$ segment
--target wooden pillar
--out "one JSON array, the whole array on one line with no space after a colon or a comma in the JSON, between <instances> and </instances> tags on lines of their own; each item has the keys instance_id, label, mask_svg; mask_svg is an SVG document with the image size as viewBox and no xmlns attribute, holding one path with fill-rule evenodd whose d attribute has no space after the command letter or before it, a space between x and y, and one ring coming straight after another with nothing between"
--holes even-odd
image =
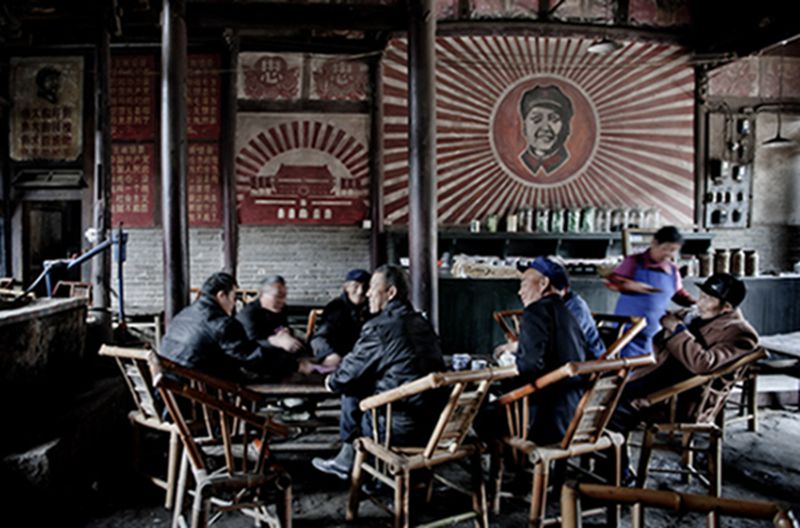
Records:
<instances>
[{"instance_id":1,"label":"wooden pillar","mask_svg":"<svg viewBox=\"0 0 800 528\"><path fill-rule=\"evenodd\" d=\"M415 308L426 314L434 328L438 330L438 287L436 262L437 258L437 210L435 144L435 88L434 84L435 62L434 48L435 40L435 14L433 8L433 0L410 0L408 4L409 14L408 47L409 149L409 256L410 260L412 301Z\"/></svg>"},{"instance_id":2,"label":"wooden pillar","mask_svg":"<svg viewBox=\"0 0 800 528\"><path fill-rule=\"evenodd\" d=\"M93 226L96 231L98 242L102 242L111 236L111 144L111 123L109 93L110 57L110 36L108 26L108 19L104 16L101 22L96 52L94 89L95 113L93 195ZM105 250L91 260L91 280L93 291L93 299L92 304L94 315L106 338L110 338L111 326L111 309L110 293L112 250Z\"/></svg>"},{"instance_id":3,"label":"wooden pillar","mask_svg":"<svg viewBox=\"0 0 800 528\"><path fill-rule=\"evenodd\" d=\"M185 16L185 0L163 0L162 14L161 141L162 208L163 228L164 292L164 308L166 325L188 303L189 297L188 223L187 206L187 139L186 104L187 38Z\"/></svg>"},{"instance_id":4,"label":"wooden pillar","mask_svg":"<svg viewBox=\"0 0 800 528\"><path fill-rule=\"evenodd\" d=\"M699 228L704 226L704 200L706 184L706 161L708 149L707 128L708 113L705 104L705 99L707 92L708 75L704 67L698 65L695 69L695 94L694 117L694 135L695 157L694 162L695 184L695 204L694 221Z\"/></svg>"},{"instance_id":5,"label":"wooden pillar","mask_svg":"<svg viewBox=\"0 0 800 528\"><path fill-rule=\"evenodd\" d=\"M8 61L6 56L0 56L0 152L7 153L0 156L0 193L2 193L2 223L0 237L0 276L7 277L13 277L11 247L11 220L12 216L10 195L11 191L11 177L9 169L9 158L8 154L10 144L9 131L10 97L6 91L9 86L8 77Z\"/></svg>"},{"instance_id":6,"label":"wooden pillar","mask_svg":"<svg viewBox=\"0 0 800 528\"><path fill-rule=\"evenodd\" d=\"M371 114L370 151L370 230L370 266L372 270L386 262L386 253L384 231L384 183L383 160L384 154L383 145L384 141L383 130L383 102L382 79L382 54L370 66L372 90Z\"/></svg>"},{"instance_id":7,"label":"wooden pillar","mask_svg":"<svg viewBox=\"0 0 800 528\"><path fill-rule=\"evenodd\" d=\"M238 33L231 29L225 31L225 39L228 46L228 51L223 86L222 133L221 158L222 203L223 210L224 270L236 277L238 261L238 227L236 201L235 176L235 146L237 102L237 81L239 42Z\"/></svg>"}]
</instances>

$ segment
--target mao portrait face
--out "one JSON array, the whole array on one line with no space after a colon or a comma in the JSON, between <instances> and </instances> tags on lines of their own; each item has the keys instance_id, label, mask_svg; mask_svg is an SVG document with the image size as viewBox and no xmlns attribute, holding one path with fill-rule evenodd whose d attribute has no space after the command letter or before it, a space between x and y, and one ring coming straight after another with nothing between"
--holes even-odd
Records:
<instances>
[{"instance_id":1,"label":"mao portrait face","mask_svg":"<svg viewBox=\"0 0 800 528\"><path fill-rule=\"evenodd\" d=\"M520 155L520 159L534 175L540 168L548 173L558 168L568 159L569 153L564 145L570 131L570 123L573 113L572 103L559 87L552 85L538 85L523 94L520 100L520 116L522 124L522 132L527 147Z\"/></svg>"},{"instance_id":2,"label":"mao portrait face","mask_svg":"<svg viewBox=\"0 0 800 528\"><path fill-rule=\"evenodd\" d=\"M36 75L37 97L44 99L53 104L57 104L60 97L61 79L61 72L54 68L47 66L40 69Z\"/></svg>"}]
</instances>

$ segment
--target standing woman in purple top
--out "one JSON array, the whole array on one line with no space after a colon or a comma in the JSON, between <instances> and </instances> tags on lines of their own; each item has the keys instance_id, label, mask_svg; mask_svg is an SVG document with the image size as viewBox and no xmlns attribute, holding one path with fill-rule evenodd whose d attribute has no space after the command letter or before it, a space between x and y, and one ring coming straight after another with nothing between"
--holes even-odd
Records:
<instances>
[{"instance_id":1,"label":"standing woman in purple top","mask_svg":"<svg viewBox=\"0 0 800 528\"><path fill-rule=\"evenodd\" d=\"M652 338L660 329L659 319L664 315L671 300L682 306L689 306L697 302L683 287L678 269L673 260L682 246L683 238L674 226L664 226L655 233L649 248L644 252L626 257L607 279L607 287L621 292L614 314L626 316L644 316L647 321L647 326L621 353L622 357L630 357L652 353Z\"/></svg>"}]
</instances>

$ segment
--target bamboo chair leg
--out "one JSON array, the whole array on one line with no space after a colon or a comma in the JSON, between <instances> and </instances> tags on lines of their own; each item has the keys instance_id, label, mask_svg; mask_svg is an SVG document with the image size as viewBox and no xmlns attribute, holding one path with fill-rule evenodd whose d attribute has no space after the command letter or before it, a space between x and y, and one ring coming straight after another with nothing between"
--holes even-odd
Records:
<instances>
[{"instance_id":1,"label":"bamboo chair leg","mask_svg":"<svg viewBox=\"0 0 800 528\"><path fill-rule=\"evenodd\" d=\"M170 431L168 462L167 470L165 508L169 510L173 507L175 495L176 478L178 469L178 462L180 454L180 442L177 431Z\"/></svg>"},{"instance_id":2,"label":"bamboo chair leg","mask_svg":"<svg viewBox=\"0 0 800 528\"><path fill-rule=\"evenodd\" d=\"M481 453L477 449L472 462L473 498L473 510L477 515L475 524L480 528L488 528L488 516L486 491L481 462Z\"/></svg>"},{"instance_id":3,"label":"bamboo chair leg","mask_svg":"<svg viewBox=\"0 0 800 528\"><path fill-rule=\"evenodd\" d=\"M502 479L503 480L504 469L503 448L499 442L492 446L491 451L490 475L493 480L493 485L492 510L495 515L499 515L501 507Z\"/></svg>"},{"instance_id":4,"label":"bamboo chair leg","mask_svg":"<svg viewBox=\"0 0 800 528\"><path fill-rule=\"evenodd\" d=\"M292 528L292 504L293 496L291 483L283 491L283 495L282 500L279 500L277 506L277 512L282 528Z\"/></svg>"},{"instance_id":5,"label":"bamboo chair leg","mask_svg":"<svg viewBox=\"0 0 800 528\"><path fill-rule=\"evenodd\" d=\"M710 451L708 454L708 463L709 479L711 486L711 495L715 497L721 497L722 485L722 442L721 433L715 432L710 435Z\"/></svg>"},{"instance_id":6,"label":"bamboo chair leg","mask_svg":"<svg viewBox=\"0 0 800 528\"><path fill-rule=\"evenodd\" d=\"M649 464L655 438L656 430L653 428L648 428L645 432L640 453L636 482L636 486L640 488L644 488L647 480Z\"/></svg>"},{"instance_id":7,"label":"bamboo chair leg","mask_svg":"<svg viewBox=\"0 0 800 528\"><path fill-rule=\"evenodd\" d=\"M691 483L692 478L691 471L694 467L694 454L691 449L693 436L692 433L683 433L682 438L682 450L681 465L688 470L682 474L682 483L687 485Z\"/></svg>"},{"instance_id":8,"label":"bamboo chair leg","mask_svg":"<svg viewBox=\"0 0 800 528\"><path fill-rule=\"evenodd\" d=\"M547 490L549 475L549 460L538 459L534 466L534 473L532 487L531 503L529 517L529 522L531 526L543 526L543 522L546 514Z\"/></svg>"},{"instance_id":9,"label":"bamboo chair leg","mask_svg":"<svg viewBox=\"0 0 800 528\"><path fill-rule=\"evenodd\" d=\"M210 502L206 496L206 489L199 481L195 487L194 501L193 499L191 522L191 528L206 528L208 524Z\"/></svg>"},{"instance_id":10,"label":"bamboo chair leg","mask_svg":"<svg viewBox=\"0 0 800 528\"><path fill-rule=\"evenodd\" d=\"M403 528L403 509L405 493L404 492L404 479L402 474L395 476L394 503L394 528Z\"/></svg>"},{"instance_id":11,"label":"bamboo chair leg","mask_svg":"<svg viewBox=\"0 0 800 528\"><path fill-rule=\"evenodd\" d=\"M403 513L403 528L410 528L411 510L411 477L410 472L407 471L403 473L403 505L402 509Z\"/></svg>"},{"instance_id":12,"label":"bamboo chair leg","mask_svg":"<svg viewBox=\"0 0 800 528\"><path fill-rule=\"evenodd\" d=\"M173 507L173 515L172 528L180 528L185 496L188 470L188 454L184 451L181 462L178 481L177 485L175 503Z\"/></svg>"},{"instance_id":13,"label":"bamboo chair leg","mask_svg":"<svg viewBox=\"0 0 800 528\"><path fill-rule=\"evenodd\" d=\"M360 500L360 488L363 474L362 467L365 457L365 451L362 450L360 445L357 441L355 445L356 451L351 479L351 484L346 513L346 521L351 522L357 519Z\"/></svg>"},{"instance_id":14,"label":"bamboo chair leg","mask_svg":"<svg viewBox=\"0 0 800 528\"><path fill-rule=\"evenodd\" d=\"M613 473L611 481L612 481L614 486L619 487L621 484L621 451L625 448L625 444L618 444L615 442L609 451L609 455L613 457ZM607 505L607 524L608 528L616 528L620 522L621 506L615 503Z\"/></svg>"},{"instance_id":15,"label":"bamboo chair leg","mask_svg":"<svg viewBox=\"0 0 800 528\"><path fill-rule=\"evenodd\" d=\"M746 383L746 387L748 410L749 417L748 422L748 430L751 432L758 432L758 409L757 376L754 372Z\"/></svg>"}]
</instances>

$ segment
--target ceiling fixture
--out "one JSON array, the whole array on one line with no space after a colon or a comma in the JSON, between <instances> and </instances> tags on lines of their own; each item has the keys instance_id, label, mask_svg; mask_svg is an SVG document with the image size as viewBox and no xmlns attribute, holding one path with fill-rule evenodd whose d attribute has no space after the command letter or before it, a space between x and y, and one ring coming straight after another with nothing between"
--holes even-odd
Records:
<instances>
[{"instance_id":1,"label":"ceiling fixture","mask_svg":"<svg viewBox=\"0 0 800 528\"><path fill-rule=\"evenodd\" d=\"M775 147L787 145L793 143L792 140L781 136L782 124L782 115L781 111L782 107L783 67L783 55L781 55L779 62L779 90L778 99L777 122L777 127L775 136L763 142L762 145L766 147Z\"/></svg>"},{"instance_id":2,"label":"ceiling fixture","mask_svg":"<svg viewBox=\"0 0 800 528\"><path fill-rule=\"evenodd\" d=\"M598 54L607 54L622 48L622 44L616 41L603 37L602 39L596 40L589 45L587 49L587 53Z\"/></svg>"}]
</instances>

